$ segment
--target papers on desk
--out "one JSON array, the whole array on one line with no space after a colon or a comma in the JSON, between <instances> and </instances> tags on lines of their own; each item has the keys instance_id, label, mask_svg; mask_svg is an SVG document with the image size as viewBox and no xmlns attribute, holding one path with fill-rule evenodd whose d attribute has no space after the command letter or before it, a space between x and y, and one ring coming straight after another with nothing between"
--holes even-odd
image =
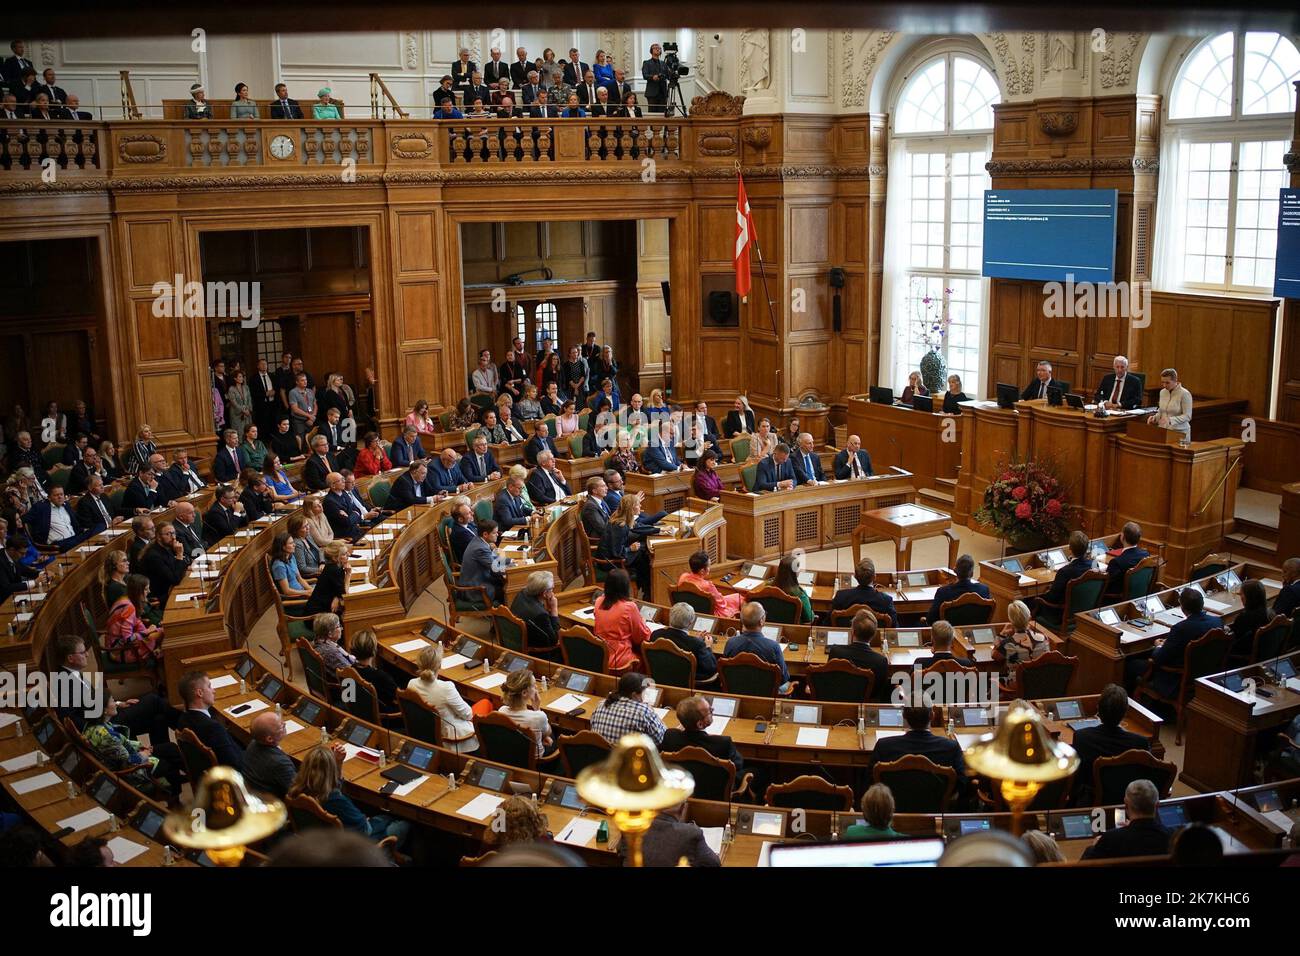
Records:
<instances>
[{"instance_id":1,"label":"papers on desk","mask_svg":"<svg viewBox=\"0 0 1300 956\"><path fill-rule=\"evenodd\" d=\"M763 636L773 641L779 642L781 632L779 626L773 625L765 625L760 629Z\"/></svg>"},{"instance_id":2,"label":"papers on desk","mask_svg":"<svg viewBox=\"0 0 1300 956\"><path fill-rule=\"evenodd\" d=\"M1290 690L1300 693L1300 677L1294 677L1286 680L1285 686Z\"/></svg>"},{"instance_id":3,"label":"papers on desk","mask_svg":"<svg viewBox=\"0 0 1300 956\"><path fill-rule=\"evenodd\" d=\"M878 740L903 735L907 731L899 729L875 729L875 739Z\"/></svg>"},{"instance_id":4,"label":"papers on desk","mask_svg":"<svg viewBox=\"0 0 1300 956\"><path fill-rule=\"evenodd\" d=\"M445 670L469 663L470 659L458 653L453 653L443 658L441 669Z\"/></svg>"},{"instance_id":5,"label":"papers on desk","mask_svg":"<svg viewBox=\"0 0 1300 956\"><path fill-rule=\"evenodd\" d=\"M545 709L552 710L561 713L567 713L579 707L584 707L591 698L571 692L566 692L545 706Z\"/></svg>"},{"instance_id":6,"label":"papers on desk","mask_svg":"<svg viewBox=\"0 0 1300 956\"><path fill-rule=\"evenodd\" d=\"M94 545L84 545L75 549L76 553L86 553L93 552L98 550L98 546Z\"/></svg>"},{"instance_id":7,"label":"papers on desk","mask_svg":"<svg viewBox=\"0 0 1300 956\"><path fill-rule=\"evenodd\" d=\"M15 714L10 714L4 713L0 715L0 729L11 725L18 722L21 718Z\"/></svg>"},{"instance_id":8,"label":"papers on desk","mask_svg":"<svg viewBox=\"0 0 1300 956\"><path fill-rule=\"evenodd\" d=\"M933 600L938 589L938 586L928 586L923 588L904 590L903 594L904 600Z\"/></svg>"},{"instance_id":9,"label":"papers on desk","mask_svg":"<svg viewBox=\"0 0 1300 956\"><path fill-rule=\"evenodd\" d=\"M105 537L113 538L124 533L129 529L126 528L109 528L99 533Z\"/></svg>"},{"instance_id":10,"label":"papers on desk","mask_svg":"<svg viewBox=\"0 0 1300 956\"><path fill-rule=\"evenodd\" d=\"M392 649L399 653L409 653L420 650L429 645L430 643L421 638L417 638L394 645ZM444 659L443 666L447 666Z\"/></svg>"},{"instance_id":11,"label":"papers on desk","mask_svg":"<svg viewBox=\"0 0 1300 956\"><path fill-rule=\"evenodd\" d=\"M410 794L424 782L431 778L423 774L405 784L400 785L392 791L393 795L404 797Z\"/></svg>"},{"instance_id":12,"label":"papers on desk","mask_svg":"<svg viewBox=\"0 0 1300 956\"><path fill-rule=\"evenodd\" d=\"M235 718L245 717L271 707L266 701L260 698L255 698L225 709L225 713Z\"/></svg>"},{"instance_id":13,"label":"papers on desk","mask_svg":"<svg viewBox=\"0 0 1300 956\"><path fill-rule=\"evenodd\" d=\"M1291 830L1295 823L1287 813L1277 810L1262 813L1265 819L1280 829L1283 834L1288 834Z\"/></svg>"},{"instance_id":14,"label":"papers on desk","mask_svg":"<svg viewBox=\"0 0 1300 956\"><path fill-rule=\"evenodd\" d=\"M300 723L291 719L285 722L285 737L300 731L306 729L305 725Z\"/></svg>"},{"instance_id":15,"label":"papers on desk","mask_svg":"<svg viewBox=\"0 0 1300 956\"><path fill-rule=\"evenodd\" d=\"M1128 628L1120 628L1120 641L1121 645L1142 640L1150 636L1146 633Z\"/></svg>"},{"instance_id":16,"label":"papers on desk","mask_svg":"<svg viewBox=\"0 0 1300 956\"><path fill-rule=\"evenodd\" d=\"M37 765L37 759L38 751L34 750L29 752L0 762L0 769L7 773L10 773L26 769Z\"/></svg>"},{"instance_id":17,"label":"papers on desk","mask_svg":"<svg viewBox=\"0 0 1300 956\"><path fill-rule=\"evenodd\" d=\"M13 783L12 788L16 794L22 795L51 786L59 784L62 779L57 772L50 771Z\"/></svg>"},{"instance_id":18,"label":"papers on desk","mask_svg":"<svg viewBox=\"0 0 1300 956\"><path fill-rule=\"evenodd\" d=\"M20 623L24 623L30 621L33 617L33 613L29 612L19 612L14 617L15 622Z\"/></svg>"},{"instance_id":19,"label":"papers on desk","mask_svg":"<svg viewBox=\"0 0 1300 956\"><path fill-rule=\"evenodd\" d=\"M508 675L503 671L494 671L484 676L469 682L474 686L484 690L499 686L505 683Z\"/></svg>"},{"instance_id":20,"label":"papers on desk","mask_svg":"<svg viewBox=\"0 0 1300 956\"><path fill-rule=\"evenodd\" d=\"M379 589L376 584L369 582L358 583L350 584L347 589L347 593L351 594L362 593Z\"/></svg>"},{"instance_id":21,"label":"papers on desk","mask_svg":"<svg viewBox=\"0 0 1300 956\"><path fill-rule=\"evenodd\" d=\"M724 735L731 717L724 717L714 716L707 730L710 735Z\"/></svg>"},{"instance_id":22,"label":"papers on desk","mask_svg":"<svg viewBox=\"0 0 1300 956\"><path fill-rule=\"evenodd\" d=\"M1175 625L1181 621L1185 620L1185 615L1181 608L1171 608L1155 616L1155 620L1161 623L1171 627Z\"/></svg>"},{"instance_id":23,"label":"papers on desk","mask_svg":"<svg viewBox=\"0 0 1300 956\"><path fill-rule=\"evenodd\" d=\"M57 830L66 827L70 828L75 832L87 829L109 820L112 814L102 807L97 806L56 822L55 826Z\"/></svg>"},{"instance_id":24,"label":"papers on desk","mask_svg":"<svg viewBox=\"0 0 1300 956\"><path fill-rule=\"evenodd\" d=\"M358 756L360 754L365 754L371 757L377 762L379 757L379 751L371 748L359 746L346 742L342 742L344 747L345 755L344 762Z\"/></svg>"},{"instance_id":25,"label":"papers on desk","mask_svg":"<svg viewBox=\"0 0 1300 956\"><path fill-rule=\"evenodd\" d=\"M195 591L176 595L174 599L178 602L192 602L203 598L207 595L202 591Z\"/></svg>"},{"instance_id":26,"label":"papers on desk","mask_svg":"<svg viewBox=\"0 0 1300 956\"><path fill-rule=\"evenodd\" d=\"M1231 610L1231 605L1206 597L1203 602L1205 610L1220 613Z\"/></svg>"},{"instance_id":27,"label":"papers on desk","mask_svg":"<svg viewBox=\"0 0 1300 956\"><path fill-rule=\"evenodd\" d=\"M214 690L229 686L236 685L239 680L234 675L226 674L210 680L210 685Z\"/></svg>"},{"instance_id":28,"label":"papers on desk","mask_svg":"<svg viewBox=\"0 0 1300 956\"><path fill-rule=\"evenodd\" d=\"M555 837L555 842L581 846L588 846L597 833L599 828L599 821L594 819L578 817L571 820Z\"/></svg>"},{"instance_id":29,"label":"papers on desk","mask_svg":"<svg viewBox=\"0 0 1300 956\"><path fill-rule=\"evenodd\" d=\"M706 843L715 854L721 857L725 832L725 827L710 827L702 829Z\"/></svg>"},{"instance_id":30,"label":"papers on desk","mask_svg":"<svg viewBox=\"0 0 1300 956\"><path fill-rule=\"evenodd\" d=\"M1284 587L1283 582L1278 580L1269 578L1264 578L1260 582L1267 588L1280 591Z\"/></svg>"},{"instance_id":31,"label":"papers on desk","mask_svg":"<svg viewBox=\"0 0 1300 956\"><path fill-rule=\"evenodd\" d=\"M801 727L798 732L796 743L799 746L824 747L828 744L829 728L819 727Z\"/></svg>"},{"instance_id":32,"label":"papers on desk","mask_svg":"<svg viewBox=\"0 0 1300 956\"><path fill-rule=\"evenodd\" d=\"M657 717L662 721L666 718L669 712L670 708L664 707L662 708L651 708Z\"/></svg>"},{"instance_id":33,"label":"papers on desk","mask_svg":"<svg viewBox=\"0 0 1300 956\"><path fill-rule=\"evenodd\" d=\"M746 577L736 582L732 585L734 589L747 591L754 590L764 585L764 580L751 577Z\"/></svg>"},{"instance_id":34,"label":"papers on desk","mask_svg":"<svg viewBox=\"0 0 1300 956\"><path fill-rule=\"evenodd\" d=\"M1038 582L1034 578L1022 574L1018 576L1017 586L1032 586Z\"/></svg>"},{"instance_id":35,"label":"papers on desk","mask_svg":"<svg viewBox=\"0 0 1300 956\"><path fill-rule=\"evenodd\" d=\"M594 605L591 607L578 609L572 612L573 616L581 620L593 621L595 620L594 609Z\"/></svg>"},{"instance_id":36,"label":"papers on desk","mask_svg":"<svg viewBox=\"0 0 1300 956\"><path fill-rule=\"evenodd\" d=\"M503 797L490 794L479 794L455 812L460 815L477 820L485 820L505 801Z\"/></svg>"},{"instance_id":37,"label":"papers on desk","mask_svg":"<svg viewBox=\"0 0 1300 956\"><path fill-rule=\"evenodd\" d=\"M119 865L126 863L147 851L148 847L117 835L108 841L108 847L112 853L114 862Z\"/></svg>"}]
</instances>

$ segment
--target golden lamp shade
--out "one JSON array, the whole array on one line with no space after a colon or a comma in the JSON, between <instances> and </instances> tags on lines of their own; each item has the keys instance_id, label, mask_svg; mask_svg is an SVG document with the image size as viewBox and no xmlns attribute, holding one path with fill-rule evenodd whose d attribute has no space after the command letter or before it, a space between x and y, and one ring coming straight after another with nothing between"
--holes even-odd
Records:
<instances>
[{"instance_id":1,"label":"golden lamp shade","mask_svg":"<svg viewBox=\"0 0 1300 956\"><path fill-rule=\"evenodd\" d=\"M283 826L287 818L286 806L279 800L265 801L249 793L241 774L230 767L216 766L206 771L197 787L191 807L171 812L164 821L163 832L175 844L186 848L214 851L243 847L268 837Z\"/></svg>"},{"instance_id":2,"label":"golden lamp shade","mask_svg":"<svg viewBox=\"0 0 1300 956\"><path fill-rule=\"evenodd\" d=\"M657 811L678 805L690 797L694 789L694 780L690 773L680 768L665 766L652 740L644 734L632 733L624 736L604 761L587 767L577 775L576 784L579 795L587 802L610 811L638 812Z\"/></svg>"},{"instance_id":3,"label":"golden lamp shade","mask_svg":"<svg viewBox=\"0 0 1300 956\"><path fill-rule=\"evenodd\" d=\"M993 779L1042 784L1062 779L1075 773L1081 761L1072 747L1054 739L1047 730L1038 711L1021 700L1017 700L1009 708L993 735L967 748L964 754L966 764L977 773Z\"/></svg>"}]
</instances>

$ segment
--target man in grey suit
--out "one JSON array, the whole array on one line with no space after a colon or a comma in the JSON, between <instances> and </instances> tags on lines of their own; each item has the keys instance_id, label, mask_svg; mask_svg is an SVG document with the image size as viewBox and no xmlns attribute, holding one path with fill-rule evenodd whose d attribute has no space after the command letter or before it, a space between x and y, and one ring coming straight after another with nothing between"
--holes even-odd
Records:
<instances>
[{"instance_id":1,"label":"man in grey suit","mask_svg":"<svg viewBox=\"0 0 1300 956\"><path fill-rule=\"evenodd\" d=\"M683 821L687 805L685 801L677 807L660 812L655 818L643 839L643 866L648 867L675 867L683 857L691 867L717 867L721 865L719 858L708 845L703 832L697 824ZM622 841L619 848L620 856L625 856L626 841Z\"/></svg>"},{"instance_id":2,"label":"man in grey suit","mask_svg":"<svg viewBox=\"0 0 1300 956\"><path fill-rule=\"evenodd\" d=\"M611 514L606 504L606 498L608 494L608 487L603 477L593 476L587 480L587 497L582 505L581 516L582 525L588 537L598 539L602 536Z\"/></svg>"},{"instance_id":3,"label":"man in grey suit","mask_svg":"<svg viewBox=\"0 0 1300 956\"><path fill-rule=\"evenodd\" d=\"M489 519L477 522L478 536L467 545L463 554L459 579L457 583L463 586L475 586L484 587L495 603L502 603L504 595L504 576L495 568L496 556L494 548L497 538L497 523Z\"/></svg>"},{"instance_id":4,"label":"man in grey suit","mask_svg":"<svg viewBox=\"0 0 1300 956\"><path fill-rule=\"evenodd\" d=\"M269 711L256 715L250 727L251 740L244 754L243 772L246 783L254 789L283 799L294 779L296 771L293 761L279 746L285 735L285 724L281 715Z\"/></svg>"}]
</instances>

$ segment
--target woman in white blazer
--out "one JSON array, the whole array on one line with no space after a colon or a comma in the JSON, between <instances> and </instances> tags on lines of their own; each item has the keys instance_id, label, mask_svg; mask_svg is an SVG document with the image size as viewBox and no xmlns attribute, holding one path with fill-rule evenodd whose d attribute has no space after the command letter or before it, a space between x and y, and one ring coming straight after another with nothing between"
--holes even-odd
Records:
<instances>
[{"instance_id":1,"label":"woman in white blazer","mask_svg":"<svg viewBox=\"0 0 1300 956\"><path fill-rule=\"evenodd\" d=\"M441 643L435 643L423 649L418 660L419 673L408 685L408 689L413 690L431 707L436 710L440 718L443 746L458 753L471 753L478 749L470 707L460 695L454 683L437 679L437 673L441 666L443 651Z\"/></svg>"}]
</instances>

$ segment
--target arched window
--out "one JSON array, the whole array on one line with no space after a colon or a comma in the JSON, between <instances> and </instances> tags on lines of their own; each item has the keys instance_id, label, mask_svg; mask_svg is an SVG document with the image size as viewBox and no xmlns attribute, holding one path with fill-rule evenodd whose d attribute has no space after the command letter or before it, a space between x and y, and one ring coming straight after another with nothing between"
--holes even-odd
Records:
<instances>
[{"instance_id":1,"label":"arched window","mask_svg":"<svg viewBox=\"0 0 1300 956\"><path fill-rule=\"evenodd\" d=\"M1242 34L1224 33L1202 40L1185 55L1170 88L1157 222L1160 256L1157 266L1157 283L1164 288L1190 287L1224 291L1272 292L1279 190L1287 181L1282 159L1288 148L1295 105L1294 81L1300 76L1300 49L1281 34L1256 32Z\"/></svg>"},{"instance_id":2,"label":"arched window","mask_svg":"<svg viewBox=\"0 0 1300 956\"><path fill-rule=\"evenodd\" d=\"M556 305L549 302L541 302L534 309L535 325L535 349L540 349L543 338L550 338L554 344L558 341L557 325L558 313Z\"/></svg>"},{"instance_id":3,"label":"arched window","mask_svg":"<svg viewBox=\"0 0 1300 956\"><path fill-rule=\"evenodd\" d=\"M938 54L932 49L903 76L893 112L886 220L884 313L889 331L882 370L888 384L898 390L932 347L942 354L950 371L962 377L966 392L974 397L980 388L980 367L986 308L981 272L983 191L991 185L985 166L990 156L994 105L1000 98L999 86L990 69L971 52L955 46Z\"/></svg>"}]
</instances>

